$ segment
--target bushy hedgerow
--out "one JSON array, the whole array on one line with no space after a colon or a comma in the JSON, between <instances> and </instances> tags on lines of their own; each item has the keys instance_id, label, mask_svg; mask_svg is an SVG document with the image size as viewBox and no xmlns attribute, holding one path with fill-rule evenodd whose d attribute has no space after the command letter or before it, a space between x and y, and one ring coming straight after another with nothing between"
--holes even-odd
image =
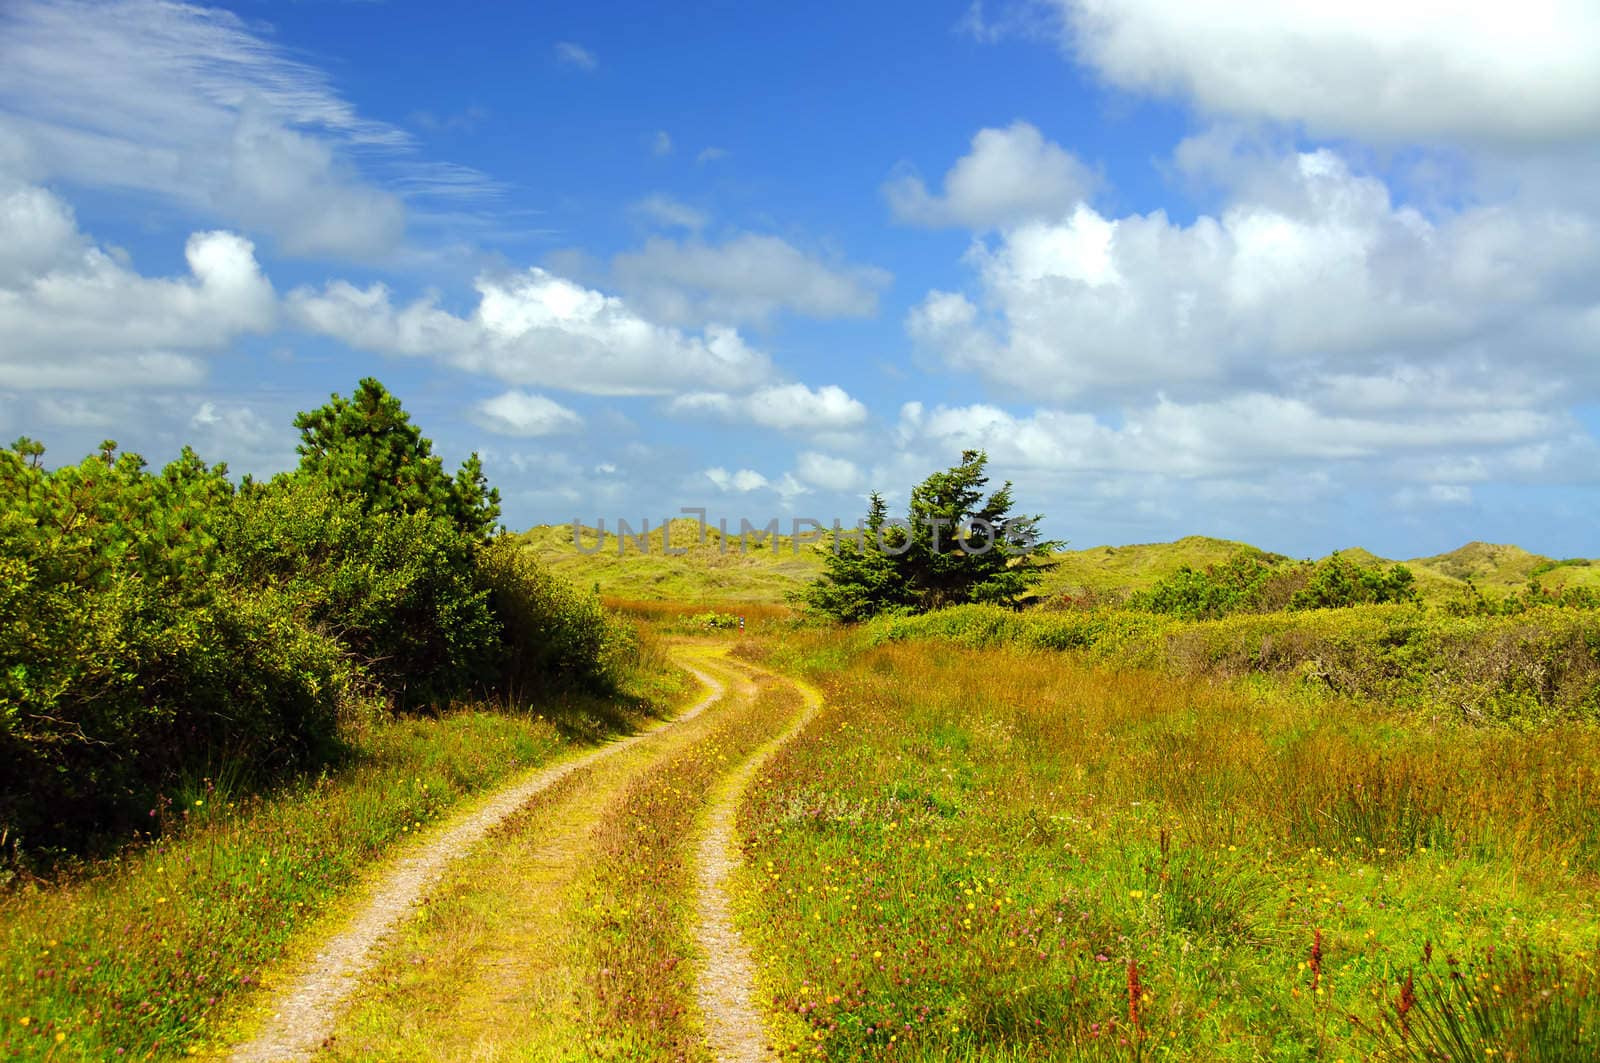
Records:
<instances>
[{"instance_id":1,"label":"bushy hedgerow","mask_svg":"<svg viewBox=\"0 0 1600 1063\"><path fill-rule=\"evenodd\" d=\"M637 652L635 628L605 612L597 595L581 589L551 573L512 537L500 536L477 554L477 582L502 626L494 648L493 679L500 692L515 701L554 685L575 685L593 690L614 688Z\"/></svg>"},{"instance_id":2,"label":"bushy hedgerow","mask_svg":"<svg viewBox=\"0 0 1600 1063\"><path fill-rule=\"evenodd\" d=\"M971 604L920 616L883 619L868 627L871 641L942 637L973 646L1013 645L1042 650L1075 650L1111 664L1166 668L1180 673L1231 678L1261 674L1304 683L1341 695L1382 701L1468 722L1538 723L1556 719L1600 719L1600 612L1544 607L1505 617L1456 617L1410 605L1377 605L1338 609L1237 616L1193 623L1137 611L1022 612Z\"/></svg>"},{"instance_id":3,"label":"bushy hedgerow","mask_svg":"<svg viewBox=\"0 0 1600 1063\"><path fill-rule=\"evenodd\" d=\"M615 683L633 654L632 630L610 620L592 595L579 594L492 533L499 505L474 456L450 477L395 399L370 379L354 395L296 419L302 430L302 466L271 481L234 487L223 466L208 466L189 450L157 474L110 442L81 463L47 470L42 447L26 438L0 454L0 863L23 850L82 848L96 838L115 838L146 818L158 795L202 774L225 771L261 783L335 755L344 726L375 711L427 709L496 692L512 696L567 683L595 690Z\"/></svg>"},{"instance_id":4,"label":"bushy hedgerow","mask_svg":"<svg viewBox=\"0 0 1600 1063\"><path fill-rule=\"evenodd\" d=\"M339 714L357 702L360 676L337 641L299 622L293 601L271 587L245 588L219 578L216 536L236 499L224 476L188 454L155 476L135 454L117 455L110 446L79 464L47 473L27 448L0 451L0 489L7 500L0 516L0 765L0 838L52 844L128 828L154 791L189 768L231 755L248 756L263 772L312 763L332 749Z\"/></svg>"},{"instance_id":5,"label":"bushy hedgerow","mask_svg":"<svg viewBox=\"0 0 1600 1063\"><path fill-rule=\"evenodd\" d=\"M1185 565L1150 588L1128 596L1128 608L1193 620L1208 620L1246 613L1339 608L1360 605L1416 601L1413 575L1404 565L1362 566L1335 554L1316 563L1293 561L1255 551L1242 551L1221 564L1198 569Z\"/></svg>"}]
</instances>

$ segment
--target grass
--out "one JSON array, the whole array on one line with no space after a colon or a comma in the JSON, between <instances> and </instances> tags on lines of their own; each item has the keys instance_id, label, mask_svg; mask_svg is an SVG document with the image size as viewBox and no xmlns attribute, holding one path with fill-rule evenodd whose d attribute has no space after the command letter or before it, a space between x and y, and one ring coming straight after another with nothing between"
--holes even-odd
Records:
<instances>
[{"instance_id":1,"label":"grass","mask_svg":"<svg viewBox=\"0 0 1600 1063\"><path fill-rule=\"evenodd\" d=\"M797 552L792 537L760 540L751 535L741 544L736 526L725 537L715 525L707 530L705 543L698 542L699 525L689 520L672 521L670 545L687 553L671 557L663 551L663 533L658 523L648 538L649 550L640 550L630 538L620 554L615 533L605 535L601 549L584 554L574 545L572 525L537 526L522 535L523 542L548 568L582 586L597 586L602 594L615 598L690 603L779 603L821 572L821 561L803 544ZM585 548L593 548L597 542L590 529L583 539Z\"/></svg>"},{"instance_id":2,"label":"grass","mask_svg":"<svg viewBox=\"0 0 1600 1063\"><path fill-rule=\"evenodd\" d=\"M627 697L608 701L585 699L544 705L542 715L462 709L437 718L408 718L375 727L360 737L346 766L265 795L237 796L208 780L151 812L163 829L145 844L58 881L13 883L0 900L0 1055L9 1058L110 1058L178 1055L212 1045L273 965L375 865L413 843L467 798L643 717L650 703Z\"/></svg>"},{"instance_id":3,"label":"grass","mask_svg":"<svg viewBox=\"0 0 1600 1063\"><path fill-rule=\"evenodd\" d=\"M1236 616L1210 621L1185 621L1141 612L1100 609L1018 613L991 606L962 606L920 616L883 619L864 626L854 637L868 642L932 638L974 647L1007 646L1077 653L1104 664L1258 684L1275 692L1318 702L1337 696L1365 699L1424 720L1458 720L1529 728L1560 720L1600 720L1600 612L1543 607L1510 617L1454 617L1420 607L1391 605Z\"/></svg>"},{"instance_id":4,"label":"grass","mask_svg":"<svg viewBox=\"0 0 1600 1063\"><path fill-rule=\"evenodd\" d=\"M664 554L661 525L653 524L648 551L641 551L630 538L620 555L614 530L598 541L589 529L583 541L586 548L602 548L589 554L575 548L571 525L540 525L522 534L524 545L552 570L615 599L738 606L753 603L782 603L822 572L821 559L803 544L797 554L793 538L781 535L775 542L750 539L741 553L737 527L726 536L712 526L701 544L697 523L682 518L671 522L671 546L688 551L680 557ZM1241 552L1281 557L1245 543L1203 536L1191 536L1172 542L1058 551L1037 593L1046 598L1066 597L1114 603L1129 593L1149 588L1184 565L1198 569L1222 563ZM1582 559L1555 560L1514 547L1472 542L1450 553L1406 561L1423 601L1438 604L1462 598L1469 578L1484 593L1496 598L1523 589L1531 577L1555 591L1567 586L1600 587L1600 563ZM1358 547L1339 551L1346 558L1364 565L1395 563Z\"/></svg>"},{"instance_id":5,"label":"grass","mask_svg":"<svg viewBox=\"0 0 1600 1063\"><path fill-rule=\"evenodd\" d=\"M789 1058L938 1060L1153 1059L1189 1060L1423 1058L1444 1042L1421 1030L1423 1015L1462 1033L1475 1058L1592 1059L1600 1002L1594 977L1600 879L1600 729L1575 722L1529 731L1411 724L1380 705L1258 696L1144 670L1109 670L1072 657L1007 647L968 648L941 641L842 644L837 632L795 633L766 647L768 661L813 676L828 692L828 708L775 762L740 814L747 864L738 886L744 928L764 961L764 992L785 1018L783 1050ZM1427 975L1447 962L1487 976L1467 994ZM1406 992L1414 1035L1388 1029ZM1525 977L1506 970L1506 957L1531 956ZM1491 1019L1474 1024L1486 998L1496 1002Z\"/></svg>"},{"instance_id":6,"label":"grass","mask_svg":"<svg viewBox=\"0 0 1600 1063\"><path fill-rule=\"evenodd\" d=\"M586 923L582 936L599 1006L589 1047L594 1059L707 1059L693 996L694 845L697 823L718 778L742 762L777 733L798 708L799 696L790 686L764 685L748 706L727 716L711 734L658 764L632 782L600 821L596 835L601 856L584 888Z\"/></svg>"}]
</instances>

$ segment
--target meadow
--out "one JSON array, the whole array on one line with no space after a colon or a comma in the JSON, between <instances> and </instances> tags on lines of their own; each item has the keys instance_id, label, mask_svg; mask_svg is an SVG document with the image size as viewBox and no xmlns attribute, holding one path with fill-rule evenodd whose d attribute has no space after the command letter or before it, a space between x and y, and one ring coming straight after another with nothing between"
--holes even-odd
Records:
<instances>
[{"instance_id":1,"label":"meadow","mask_svg":"<svg viewBox=\"0 0 1600 1063\"><path fill-rule=\"evenodd\" d=\"M1252 687L1123 667L1019 645L964 646L948 639L892 640L819 631L744 645L742 652L813 678L829 697L821 718L779 756L741 814L743 926L761 956L780 1049L794 1059L1591 1059L1600 1010L1595 974L1600 876L1600 734L1588 720L1522 729L1419 720L1380 701L1297 697L1292 687Z\"/></svg>"},{"instance_id":2,"label":"meadow","mask_svg":"<svg viewBox=\"0 0 1600 1063\"><path fill-rule=\"evenodd\" d=\"M653 680L628 696L551 699L536 713L484 706L378 723L351 739L345 762L265 792L242 789L226 778L202 779L153 808L148 836L132 839L117 856L57 871L50 879L19 878L0 897L0 1056L8 1058L167 1058L226 1045L234 1022L285 958L319 939L372 872L412 846L426 844L430 831L478 794L667 710L673 692Z\"/></svg>"}]
</instances>

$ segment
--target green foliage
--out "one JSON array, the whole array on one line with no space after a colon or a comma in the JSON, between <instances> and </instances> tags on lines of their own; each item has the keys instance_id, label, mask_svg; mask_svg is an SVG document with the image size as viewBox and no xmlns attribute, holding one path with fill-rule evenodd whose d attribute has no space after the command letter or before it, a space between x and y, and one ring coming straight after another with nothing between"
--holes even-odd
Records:
<instances>
[{"instance_id":1,"label":"green foliage","mask_svg":"<svg viewBox=\"0 0 1600 1063\"><path fill-rule=\"evenodd\" d=\"M883 497L875 492L860 535L835 534L832 542L817 548L824 552L824 573L798 596L814 610L850 623L895 611L923 612L956 604L984 602L1016 607L1041 578L1041 559L1060 544L1038 539L1037 526L1042 517L1011 514L1013 495L1010 481L985 498L987 455L980 451L965 451L958 466L932 474L912 491L906 521L890 521Z\"/></svg>"},{"instance_id":2,"label":"green foliage","mask_svg":"<svg viewBox=\"0 0 1600 1063\"><path fill-rule=\"evenodd\" d=\"M1416 601L1413 574L1404 566L1366 566L1349 561L1336 553L1317 563L1297 563L1249 549L1236 554L1223 563L1206 566L1202 571L1185 564L1147 589L1128 596L1127 607L1192 620L1205 620L1246 613L1329 608Z\"/></svg>"},{"instance_id":3,"label":"green foliage","mask_svg":"<svg viewBox=\"0 0 1600 1063\"><path fill-rule=\"evenodd\" d=\"M333 635L401 709L437 706L470 689L490 666L501 632L485 591L476 584L476 548L449 517L424 511L369 510L357 499L342 497L333 485L302 473L246 490L224 533L223 561L227 577L245 586L281 588L311 628Z\"/></svg>"},{"instance_id":4,"label":"green foliage","mask_svg":"<svg viewBox=\"0 0 1600 1063\"><path fill-rule=\"evenodd\" d=\"M77 465L45 472L38 447L25 440L0 454L0 492L7 501L0 518L0 760L9 765L0 784L0 835L54 845L90 831L122 831L149 807L150 796L160 785L213 758L245 756L267 771L314 762L332 749L337 716L358 701L357 675L334 639L298 624L292 600L271 586L248 588L219 578L218 536L236 499L220 467L208 468L189 451L156 476L136 454L116 454L114 443Z\"/></svg>"},{"instance_id":5,"label":"green foliage","mask_svg":"<svg viewBox=\"0 0 1600 1063\"><path fill-rule=\"evenodd\" d=\"M294 422L302 437L300 471L328 484L339 497L363 499L368 508L382 512L423 513L447 516L465 534L480 541L492 534L500 514L498 490L488 487L477 453L471 455L452 479L397 399L374 378L364 378L348 400L335 393L323 407L299 414Z\"/></svg>"},{"instance_id":6,"label":"green foliage","mask_svg":"<svg viewBox=\"0 0 1600 1063\"><path fill-rule=\"evenodd\" d=\"M613 689L638 650L634 628L606 613L596 594L582 590L548 571L512 537L501 535L478 553L476 580L500 626L488 672L502 692L514 700L557 686L572 686L597 691Z\"/></svg>"},{"instance_id":7,"label":"green foliage","mask_svg":"<svg viewBox=\"0 0 1600 1063\"><path fill-rule=\"evenodd\" d=\"M489 542L500 510L475 454L450 478L396 399L374 380L364 380L352 397L299 416L302 461L298 471L235 489L223 465L209 466L188 449L158 474L110 442L79 464L46 470L41 445L25 437L0 454L0 765L0 846L69 849L128 832L174 784L226 762L245 764L258 782L324 762L338 751L341 724L365 720L380 702L398 710L433 709L498 688L502 695L565 684L598 690L612 683L635 650L631 631L608 620L594 597L576 593L507 543Z\"/></svg>"},{"instance_id":8,"label":"green foliage","mask_svg":"<svg viewBox=\"0 0 1600 1063\"><path fill-rule=\"evenodd\" d=\"M1293 610L1339 608L1357 605L1398 603L1417 600L1413 574L1406 566L1396 564L1387 569L1355 565L1335 553L1317 564L1312 570L1307 586L1290 599L1289 608Z\"/></svg>"},{"instance_id":9,"label":"green foliage","mask_svg":"<svg viewBox=\"0 0 1600 1063\"><path fill-rule=\"evenodd\" d=\"M1148 590L1134 593L1128 600L1128 607L1188 619L1214 619L1235 613L1262 611L1272 580L1281 570L1262 555L1251 552L1240 552L1224 563L1197 570L1186 564Z\"/></svg>"}]
</instances>

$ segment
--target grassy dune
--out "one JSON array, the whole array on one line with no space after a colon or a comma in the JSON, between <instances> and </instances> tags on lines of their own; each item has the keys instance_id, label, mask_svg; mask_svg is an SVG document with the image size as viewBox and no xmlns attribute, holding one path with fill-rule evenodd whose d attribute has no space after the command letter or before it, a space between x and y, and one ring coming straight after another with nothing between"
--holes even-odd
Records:
<instances>
[{"instance_id":1,"label":"grassy dune","mask_svg":"<svg viewBox=\"0 0 1600 1063\"><path fill-rule=\"evenodd\" d=\"M821 561L811 549L787 536L762 542L749 538L742 552L736 526L725 537L714 525L701 543L695 521L672 521L670 546L687 550L681 557L664 554L661 526L653 525L645 552L631 538L619 555L616 534L607 533L597 551L587 554L575 548L571 525L538 526L523 534L522 541L549 567L583 586L598 586L602 594L619 599L706 603L779 603L821 573ZM1191 535L1171 543L1096 547L1058 552L1039 592L1046 597L1088 594L1112 598L1149 587L1186 565L1198 569L1221 563L1241 552L1253 552L1267 558L1284 558L1242 542ZM1485 594L1500 596L1522 589L1531 577L1556 590L1569 585L1600 587L1600 561L1551 559L1515 547L1472 542L1450 553L1403 561L1415 573L1417 590L1426 602L1444 602L1464 594L1468 578ZM1358 547L1340 551L1341 556L1364 565L1395 563ZM582 542L587 549L597 545L591 528Z\"/></svg>"}]
</instances>

